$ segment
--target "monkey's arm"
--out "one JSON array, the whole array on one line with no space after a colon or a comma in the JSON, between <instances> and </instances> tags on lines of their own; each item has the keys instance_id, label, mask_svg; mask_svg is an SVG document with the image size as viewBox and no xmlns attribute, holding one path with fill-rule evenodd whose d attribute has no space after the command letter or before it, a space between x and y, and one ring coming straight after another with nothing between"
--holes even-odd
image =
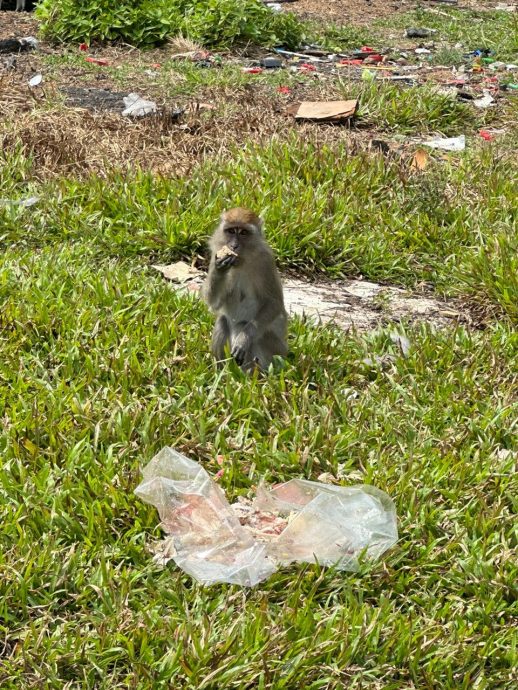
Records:
<instances>
[{"instance_id":1,"label":"monkey's arm","mask_svg":"<svg viewBox=\"0 0 518 690\"><path fill-rule=\"evenodd\" d=\"M230 268L230 264L219 267L214 257L211 260L207 277L203 285L202 292L202 296L208 305L215 310L219 309L222 304L222 299L225 293L224 286L225 282L224 277L227 272L223 269Z\"/></svg>"}]
</instances>

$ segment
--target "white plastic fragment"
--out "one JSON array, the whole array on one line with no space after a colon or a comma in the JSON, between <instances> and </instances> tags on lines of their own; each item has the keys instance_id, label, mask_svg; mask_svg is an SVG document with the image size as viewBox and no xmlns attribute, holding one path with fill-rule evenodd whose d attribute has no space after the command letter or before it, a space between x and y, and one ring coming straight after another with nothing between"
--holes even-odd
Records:
<instances>
[{"instance_id":1,"label":"white plastic fragment","mask_svg":"<svg viewBox=\"0 0 518 690\"><path fill-rule=\"evenodd\" d=\"M143 470L143 480L136 490L137 497L157 508L165 532L169 535L156 549L161 563L173 558L178 566L201 583L208 584L224 582L246 586L253 586L266 579L281 566L294 562L318 562L323 565L333 565L342 570L356 570L361 552L372 558L378 557L395 543L398 537L394 504L387 494L371 486L343 487L296 479L270 489L261 485L253 504L245 499L230 507L223 492L200 465L169 447L164 447Z\"/></svg>"},{"instance_id":2,"label":"white plastic fragment","mask_svg":"<svg viewBox=\"0 0 518 690\"><path fill-rule=\"evenodd\" d=\"M130 93L128 96L123 98L124 104L126 107L122 114L123 116L140 117L157 112L157 105L155 102L146 100L142 98L136 93Z\"/></svg>"},{"instance_id":3,"label":"white plastic fragment","mask_svg":"<svg viewBox=\"0 0 518 690\"><path fill-rule=\"evenodd\" d=\"M409 339L405 336L396 332L390 334L390 338L392 342L398 347L403 357L408 357L410 353L411 349L411 345Z\"/></svg>"},{"instance_id":4,"label":"white plastic fragment","mask_svg":"<svg viewBox=\"0 0 518 690\"><path fill-rule=\"evenodd\" d=\"M483 97L473 100L473 104L478 108L483 109L490 107L495 101L491 94L486 90L483 91Z\"/></svg>"},{"instance_id":5,"label":"white plastic fragment","mask_svg":"<svg viewBox=\"0 0 518 690\"><path fill-rule=\"evenodd\" d=\"M416 48L414 52L418 55L426 55L431 54L431 50L424 48Z\"/></svg>"},{"instance_id":6,"label":"white plastic fragment","mask_svg":"<svg viewBox=\"0 0 518 690\"><path fill-rule=\"evenodd\" d=\"M30 197L24 199L16 200L4 199L0 199L0 207L17 206L23 208L27 208L32 206L39 202L40 198L41 197L36 196Z\"/></svg>"},{"instance_id":7,"label":"white plastic fragment","mask_svg":"<svg viewBox=\"0 0 518 690\"><path fill-rule=\"evenodd\" d=\"M36 87L40 85L42 83L43 79L43 75L41 74L37 74L31 78L28 82L29 87Z\"/></svg>"},{"instance_id":8,"label":"white plastic fragment","mask_svg":"<svg viewBox=\"0 0 518 690\"><path fill-rule=\"evenodd\" d=\"M28 36L21 39L20 39L22 43L29 45L35 49L38 47L39 43L38 39L32 36Z\"/></svg>"},{"instance_id":9,"label":"white plastic fragment","mask_svg":"<svg viewBox=\"0 0 518 690\"><path fill-rule=\"evenodd\" d=\"M432 148L455 152L462 151L465 149L466 142L465 135L459 135L461 136L450 138L437 137L427 141L423 141L422 144L431 148Z\"/></svg>"}]
</instances>

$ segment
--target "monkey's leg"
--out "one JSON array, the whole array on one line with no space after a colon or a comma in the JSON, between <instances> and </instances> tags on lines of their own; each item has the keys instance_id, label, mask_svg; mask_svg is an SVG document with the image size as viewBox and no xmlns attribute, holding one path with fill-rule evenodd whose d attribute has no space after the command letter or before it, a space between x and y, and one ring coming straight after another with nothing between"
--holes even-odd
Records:
<instances>
[{"instance_id":1,"label":"monkey's leg","mask_svg":"<svg viewBox=\"0 0 518 690\"><path fill-rule=\"evenodd\" d=\"M288 351L285 339L281 337L273 331L266 331L258 341L254 353L257 358L262 369L267 369L272 361L273 357L277 355L285 357Z\"/></svg>"},{"instance_id":2,"label":"monkey's leg","mask_svg":"<svg viewBox=\"0 0 518 690\"><path fill-rule=\"evenodd\" d=\"M224 315L220 315L217 319L214 329L212 339L212 352L218 361L225 359L225 347L229 341L230 337L230 326L228 320Z\"/></svg>"}]
</instances>

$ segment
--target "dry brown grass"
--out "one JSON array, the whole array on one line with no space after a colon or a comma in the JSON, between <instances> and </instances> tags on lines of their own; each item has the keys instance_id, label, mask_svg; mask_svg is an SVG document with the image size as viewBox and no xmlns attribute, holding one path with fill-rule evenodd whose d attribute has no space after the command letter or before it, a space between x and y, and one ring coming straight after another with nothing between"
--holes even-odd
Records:
<instances>
[{"instance_id":1,"label":"dry brown grass","mask_svg":"<svg viewBox=\"0 0 518 690\"><path fill-rule=\"evenodd\" d=\"M229 158L237 146L253 143L268 143L274 138L285 140L296 130L303 139L321 142L354 141L348 129L309 124L297 124L283 112L287 101L281 96L273 100L265 90L254 88L221 88L207 93L207 102L190 100L184 103L185 113L177 122L171 116L171 108L164 107L158 115L135 121L113 112L92 112L86 109L66 107L58 90L54 86L35 92L5 76L0 82L0 115L5 123L0 128L0 142L5 153L23 147L24 154L33 158L36 177L41 179L57 175L98 173L103 176L113 169L138 168L169 176L189 174L193 167L207 157Z\"/></svg>"}]
</instances>

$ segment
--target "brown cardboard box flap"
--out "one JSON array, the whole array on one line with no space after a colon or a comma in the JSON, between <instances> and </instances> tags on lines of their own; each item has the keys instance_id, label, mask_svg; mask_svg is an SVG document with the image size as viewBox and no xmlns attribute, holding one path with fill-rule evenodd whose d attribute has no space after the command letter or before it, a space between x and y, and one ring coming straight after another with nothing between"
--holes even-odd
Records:
<instances>
[{"instance_id":1,"label":"brown cardboard box flap","mask_svg":"<svg viewBox=\"0 0 518 690\"><path fill-rule=\"evenodd\" d=\"M345 101L341 101L305 102L299 104L298 108L291 111L297 120L314 120L318 121L331 120L339 120L351 118L355 114L358 104L358 100L349 100Z\"/></svg>"}]
</instances>

